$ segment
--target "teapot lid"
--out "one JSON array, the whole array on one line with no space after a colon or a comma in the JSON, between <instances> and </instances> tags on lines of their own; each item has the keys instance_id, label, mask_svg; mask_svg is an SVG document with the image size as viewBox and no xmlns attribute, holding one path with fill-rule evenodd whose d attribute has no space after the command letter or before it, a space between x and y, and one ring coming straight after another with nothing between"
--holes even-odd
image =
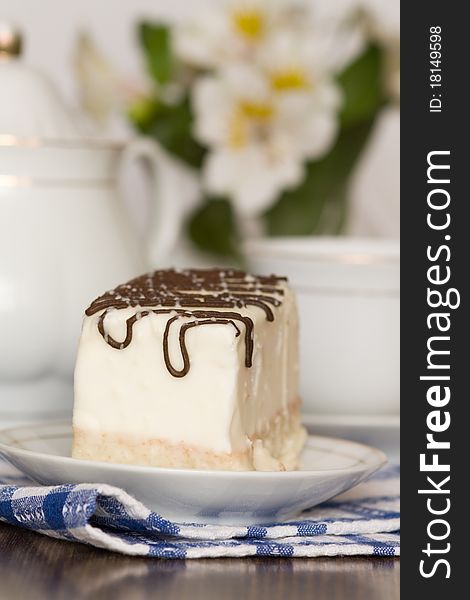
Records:
<instances>
[{"instance_id":1,"label":"teapot lid","mask_svg":"<svg viewBox=\"0 0 470 600\"><path fill-rule=\"evenodd\" d=\"M85 135L79 123L71 114L53 83L42 73L24 64L20 57L22 45L21 33L11 24L0 20L0 88L1 92L0 113L0 145L9 145L29 141L54 141L59 140L70 141L81 140Z\"/></svg>"}]
</instances>

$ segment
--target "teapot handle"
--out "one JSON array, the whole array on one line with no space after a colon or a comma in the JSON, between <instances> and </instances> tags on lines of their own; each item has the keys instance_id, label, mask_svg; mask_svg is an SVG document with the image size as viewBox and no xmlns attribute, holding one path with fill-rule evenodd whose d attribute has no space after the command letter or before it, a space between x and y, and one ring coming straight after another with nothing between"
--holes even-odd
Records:
<instances>
[{"instance_id":1,"label":"teapot handle","mask_svg":"<svg viewBox=\"0 0 470 600\"><path fill-rule=\"evenodd\" d=\"M182 166L176 164L164 151L160 146L151 139L142 137L131 141L123 151L119 173L124 175L131 163L141 162L147 167L146 172L151 181L151 191L146 244L146 260L151 267L162 266L169 266L180 235L185 214L185 196L188 174Z\"/></svg>"}]
</instances>

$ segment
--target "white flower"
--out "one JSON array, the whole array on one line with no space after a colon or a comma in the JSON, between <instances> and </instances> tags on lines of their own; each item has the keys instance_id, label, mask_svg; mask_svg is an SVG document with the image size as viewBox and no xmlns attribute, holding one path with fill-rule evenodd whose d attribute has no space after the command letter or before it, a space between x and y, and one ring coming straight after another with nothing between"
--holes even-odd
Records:
<instances>
[{"instance_id":1,"label":"white flower","mask_svg":"<svg viewBox=\"0 0 470 600\"><path fill-rule=\"evenodd\" d=\"M113 67L103 54L98 49L90 35L82 32L78 37L75 50L74 61L75 72L80 89L81 103L85 111L95 120L103 122L115 107L119 97L118 91L120 87L119 78Z\"/></svg>"},{"instance_id":2,"label":"white flower","mask_svg":"<svg viewBox=\"0 0 470 600\"><path fill-rule=\"evenodd\" d=\"M125 80L107 57L100 51L92 37L87 32L81 32L77 39L74 51L74 70L80 96L81 105L85 112L99 125L105 125L111 115L123 111L129 103L140 102L148 96L149 85L145 82L132 82Z\"/></svg>"},{"instance_id":3,"label":"white flower","mask_svg":"<svg viewBox=\"0 0 470 600\"><path fill-rule=\"evenodd\" d=\"M337 126L337 114L340 107L340 92L332 77L328 57L329 43L325 43L319 35L300 39L289 33L275 35L265 44L259 54L260 67L265 74L275 98L276 110L282 125L295 137L297 153L300 157L311 159L321 156L328 150L334 138Z\"/></svg>"},{"instance_id":4,"label":"white flower","mask_svg":"<svg viewBox=\"0 0 470 600\"><path fill-rule=\"evenodd\" d=\"M299 185L304 177L304 161L322 156L333 143L337 126L337 113L340 101L338 90L319 64L312 61L305 63L305 49L292 53L292 44L284 40L275 53L273 46L258 65L232 64L214 75L202 77L195 85L193 103L196 118L194 135L210 149L204 171L205 186L211 193L229 195L239 213L246 215L258 214L276 201L283 190Z\"/></svg>"},{"instance_id":5,"label":"white flower","mask_svg":"<svg viewBox=\"0 0 470 600\"><path fill-rule=\"evenodd\" d=\"M210 11L205 12L188 21L184 21L175 27L173 34L174 49L179 58L186 63L197 67L208 68L224 65L228 61L248 60L267 37L279 29L297 29L305 26L305 3L294 0L218 0Z\"/></svg>"},{"instance_id":6,"label":"white flower","mask_svg":"<svg viewBox=\"0 0 470 600\"><path fill-rule=\"evenodd\" d=\"M216 5L212 11L177 26L173 36L174 48L180 60L187 64L202 68L211 73L195 79L192 94L195 117L194 136L209 149L203 172L205 187L212 193L230 196L237 211L248 216L259 213L274 203L283 191L299 185L303 179L305 162L323 156L335 139L340 101L339 92L333 80L333 73L344 58L331 41L338 40L330 28L321 29L314 21L305 0L227 0Z\"/></svg>"}]
</instances>

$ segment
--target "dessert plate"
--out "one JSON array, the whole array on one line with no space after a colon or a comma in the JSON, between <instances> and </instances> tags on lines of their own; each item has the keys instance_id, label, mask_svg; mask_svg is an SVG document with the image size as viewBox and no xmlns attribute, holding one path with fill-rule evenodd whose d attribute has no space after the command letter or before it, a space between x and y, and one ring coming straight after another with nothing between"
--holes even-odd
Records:
<instances>
[{"instance_id":1,"label":"dessert plate","mask_svg":"<svg viewBox=\"0 0 470 600\"><path fill-rule=\"evenodd\" d=\"M234 524L249 524L275 522L294 517L304 510L347 490L367 478L387 462L386 456L379 450L357 443L328 437L310 436L307 441L298 471L280 472L241 472L188 470L124 465L73 459L70 455L72 431L70 423L49 423L8 429L0 431L0 455L37 483L47 485L70 483L105 483L122 488L142 502L149 508L168 519L179 522Z\"/></svg>"},{"instance_id":2,"label":"dessert plate","mask_svg":"<svg viewBox=\"0 0 470 600\"><path fill-rule=\"evenodd\" d=\"M387 457L395 462L399 462L400 456L400 417L396 415L336 415L305 413L302 416L302 421L310 434L343 438L377 447L386 453Z\"/></svg>"}]
</instances>

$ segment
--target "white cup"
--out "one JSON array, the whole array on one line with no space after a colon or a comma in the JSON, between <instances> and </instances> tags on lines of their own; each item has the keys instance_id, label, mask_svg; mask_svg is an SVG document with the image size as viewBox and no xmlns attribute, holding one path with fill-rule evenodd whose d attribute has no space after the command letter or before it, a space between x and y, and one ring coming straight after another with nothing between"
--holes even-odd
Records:
<instances>
[{"instance_id":1,"label":"white cup","mask_svg":"<svg viewBox=\"0 0 470 600\"><path fill-rule=\"evenodd\" d=\"M254 240L245 244L251 270L257 273L286 275L297 293L300 317L300 389L305 412L329 415L399 415L399 241L369 239L312 237L308 238L277 238Z\"/></svg>"}]
</instances>

